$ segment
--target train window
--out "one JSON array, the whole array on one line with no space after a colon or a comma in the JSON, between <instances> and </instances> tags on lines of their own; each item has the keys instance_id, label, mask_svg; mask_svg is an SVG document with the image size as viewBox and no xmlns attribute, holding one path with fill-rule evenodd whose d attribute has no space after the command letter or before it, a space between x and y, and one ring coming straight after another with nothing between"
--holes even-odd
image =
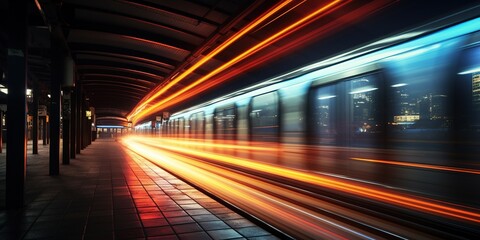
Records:
<instances>
[{"instance_id":1,"label":"train window","mask_svg":"<svg viewBox=\"0 0 480 240\"><path fill-rule=\"evenodd\" d=\"M180 137L184 137L185 131L185 120L183 117L178 119L179 121L179 135Z\"/></svg>"},{"instance_id":2,"label":"train window","mask_svg":"<svg viewBox=\"0 0 480 240\"><path fill-rule=\"evenodd\" d=\"M173 136L173 120L169 120L168 123L168 136Z\"/></svg>"},{"instance_id":3,"label":"train window","mask_svg":"<svg viewBox=\"0 0 480 240\"><path fill-rule=\"evenodd\" d=\"M315 89L313 94L312 105L313 109L312 114L313 133L314 137L314 143L326 145L335 145L337 140L337 125L336 127L337 119L336 110L337 98L337 94L338 94L336 89L337 85L332 85L328 86L325 86Z\"/></svg>"},{"instance_id":4,"label":"train window","mask_svg":"<svg viewBox=\"0 0 480 240\"><path fill-rule=\"evenodd\" d=\"M173 133L174 137L178 137L178 133L179 135L178 130L178 119L175 119L174 122L174 131Z\"/></svg>"},{"instance_id":5,"label":"train window","mask_svg":"<svg viewBox=\"0 0 480 240\"><path fill-rule=\"evenodd\" d=\"M223 134L224 134L225 124L223 119L224 115L223 110L215 109L214 116L214 131L215 137L219 139L223 139L224 138Z\"/></svg>"},{"instance_id":6,"label":"train window","mask_svg":"<svg viewBox=\"0 0 480 240\"><path fill-rule=\"evenodd\" d=\"M190 132L192 137L199 138L204 137L205 129L205 116L204 112L199 112L192 115L190 119Z\"/></svg>"},{"instance_id":7,"label":"train window","mask_svg":"<svg viewBox=\"0 0 480 240\"><path fill-rule=\"evenodd\" d=\"M383 131L384 124L382 114L382 100L380 92L380 85L381 79L380 74L378 72L361 76L345 81L346 94L347 120L349 124L347 132L348 145L359 147L371 147L375 145L380 141L379 136Z\"/></svg>"},{"instance_id":8,"label":"train window","mask_svg":"<svg viewBox=\"0 0 480 240\"><path fill-rule=\"evenodd\" d=\"M460 69L458 72L459 81L456 81L458 91L457 96L461 97L457 101L461 103L456 106L456 116L462 120L462 128L480 130L480 33L478 33L474 36L475 41L472 47L464 49L461 59Z\"/></svg>"},{"instance_id":9,"label":"train window","mask_svg":"<svg viewBox=\"0 0 480 240\"><path fill-rule=\"evenodd\" d=\"M195 137L196 127L196 119L194 115L191 115L189 121L189 137Z\"/></svg>"},{"instance_id":10,"label":"train window","mask_svg":"<svg viewBox=\"0 0 480 240\"><path fill-rule=\"evenodd\" d=\"M381 76L380 72L375 72L339 81L333 84L321 86L312 90L310 101L310 115L311 143L325 145L333 145L359 147L367 147L378 146L378 142L382 140L380 136L383 132L384 122L382 111L381 80Z\"/></svg>"},{"instance_id":11,"label":"train window","mask_svg":"<svg viewBox=\"0 0 480 240\"><path fill-rule=\"evenodd\" d=\"M163 133L165 136L169 136L167 135L168 133L168 121L167 121L163 123L163 127L162 131L163 129Z\"/></svg>"},{"instance_id":12,"label":"train window","mask_svg":"<svg viewBox=\"0 0 480 240\"><path fill-rule=\"evenodd\" d=\"M198 137L202 137L203 138L205 134L205 125L206 121L205 120L205 116L204 112L200 112L198 113L197 114L197 126L196 126Z\"/></svg>"},{"instance_id":13,"label":"train window","mask_svg":"<svg viewBox=\"0 0 480 240\"><path fill-rule=\"evenodd\" d=\"M236 133L236 112L235 107L234 105L226 107L215 109L214 116L214 129L215 137L221 139L235 139Z\"/></svg>"},{"instance_id":14,"label":"train window","mask_svg":"<svg viewBox=\"0 0 480 240\"><path fill-rule=\"evenodd\" d=\"M438 143L450 141L450 133L453 117L453 101L455 86L452 77L456 75L453 67L459 59L459 48L464 41L457 38L431 45L393 57L386 62L388 71L386 88L388 96L387 119L390 123L388 136L395 148L443 150Z\"/></svg>"},{"instance_id":15,"label":"train window","mask_svg":"<svg viewBox=\"0 0 480 240\"><path fill-rule=\"evenodd\" d=\"M252 97L250 115L251 137L253 141L277 141L279 133L279 116L278 97L276 92L273 92L257 96L253 98Z\"/></svg>"}]
</instances>

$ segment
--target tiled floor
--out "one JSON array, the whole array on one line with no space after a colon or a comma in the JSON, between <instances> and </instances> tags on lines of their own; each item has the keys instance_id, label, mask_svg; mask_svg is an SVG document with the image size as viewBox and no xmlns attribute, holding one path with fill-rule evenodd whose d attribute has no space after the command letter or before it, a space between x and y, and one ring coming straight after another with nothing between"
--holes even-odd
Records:
<instances>
[{"instance_id":1,"label":"tiled floor","mask_svg":"<svg viewBox=\"0 0 480 240\"><path fill-rule=\"evenodd\" d=\"M0 207L0 239L195 239L278 239L270 233L187 184L128 150L124 150L119 143L111 140L97 140L67 165L60 165L60 176L48 176L48 146L39 145L39 155L28 154L25 196L25 208L18 211L8 211L4 210L5 190L5 153L0 153Z\"/></svg>"}]
</instances>

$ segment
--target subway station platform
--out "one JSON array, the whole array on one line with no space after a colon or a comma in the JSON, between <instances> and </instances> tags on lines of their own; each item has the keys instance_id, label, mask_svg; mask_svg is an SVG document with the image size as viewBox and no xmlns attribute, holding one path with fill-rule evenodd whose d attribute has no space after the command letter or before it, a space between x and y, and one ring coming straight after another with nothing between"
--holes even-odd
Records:
<instances>
[{"instance_id":1,"label":"subway station platform","mask_svg":"<svg viewBox=\"0 0 480 240\"><path fill-rule=\"evenodd\" d=\"M134 153L125 149L116 141L99 139L71 160L69 165L60 165L60 176L48 176L49 146L39 144L39 154L31 155L31 145L28 146L27 167L25 195L25 208L15 211L5 210L5 149L0 155L0 204L0 239L196 239L277 239L276 236L184 182Z\"/></svg>"}]
</instances>

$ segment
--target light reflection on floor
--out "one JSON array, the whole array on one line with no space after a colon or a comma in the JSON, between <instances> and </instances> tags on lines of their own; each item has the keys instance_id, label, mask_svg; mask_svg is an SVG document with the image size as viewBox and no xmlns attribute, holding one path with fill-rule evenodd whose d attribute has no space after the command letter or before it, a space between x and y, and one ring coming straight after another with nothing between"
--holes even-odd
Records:
<instances>
[{"instance_id":1,"label":"light reflection on floor","mask_svg":"<svg viewBox=\"0 0 480 240\"><path fill-rule=\"evenodd\" d=\"M281 167L263 162L253 161L247 157L253 152L274 155L279 155L279 149L275 148L275 144L261 146L237 145L226 143L222 143L152 138L140 137L129 137L121 140L125 146L147 158L167 170L206 190L284 231L295 236L309 238L313 236L322 236L328 238L361 238L378 237L355 227L347 226L336 220L329 217L323 216L313 209L324 209L348 216L352 218L403 236L417 237L426 233L416 232L391 223L384 223L379 219L330 204L297 191L290 190L279 185L266 182L245 172L254 172L262 176L272 176L279 177L341 192L411 209L417 211L468 222L476 224L480 224L480 214L478 209L472 209L435 200L412 196L374 186L290 168ZM235 155L228 154L235 150ZM217 149L224 149L223 152Z\"/></svg>"}]
</instances>

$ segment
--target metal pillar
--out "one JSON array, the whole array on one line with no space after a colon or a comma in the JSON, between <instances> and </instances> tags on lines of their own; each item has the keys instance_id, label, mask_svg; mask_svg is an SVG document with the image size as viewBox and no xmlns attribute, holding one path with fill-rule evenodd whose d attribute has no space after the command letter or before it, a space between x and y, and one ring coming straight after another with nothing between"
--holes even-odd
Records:
<instances>
[{"instance_id":1,"label":"metal pillar","mask_svg":"<svg viewBox=\"0 0 480 240\"><path fill-rule=\"evenodd\" d=\"M70 158L75 159L76 157L76 148L77 142L76 144L77 134L77 112L76 105L77 107L76 100L76 89L72 89L74 90L71 93L71 109L70 128Z\"/></svg>"},{"instance_id":2,"label":"metal pillar","mask_svg":"<svg viewBox=\"0 0 480 240\"><path fill-rule=\"evenodd\" d=\"M47 145L50 144L50 123L49 118L50 120L50 116L49 114L46 118L46 143Z\"/></svg>"},{"instance_id":3,"label":"metal pillar","mask_svg":"<svg viewBox=\"0 0 480 240\"><path fill-rule=\"evenodd\" d=\"M64 95L62 105L63 113L62 111L63 119L63 164L69 164L70 159L71 155L70 152L71 148L71 144L75 144L71 140L71 136L72 128L71 121L72 89L74 86L75 79L75 74L74 70L75 66L74 62L70 55L64 58L64 75L63 79L62 84L64 91Z\"/></svg>"},{"instance_id":4,"label":"metal pillar","mask_svg":"<svg viewBox=\"0 0 480 240\"><path fill-rule=\"evenodd\" d=\"M26 128L27 124L26 117L26 67L27 63L26 40L27 18L27 0L8 0L8 36L7 65L8 73L7 77L8 85L8 100L7 104L8 116L7 133L8 131L6 161L6 209L18 209L23 207L24 203L24 193L26 170L26 157L27 153L26 144Z\"/></svg>"},{"instance_id":5,"label":"metal pillar","mask_svg":"<svg viewBox=\"0 0 480 240\"><path fill-rule=\"evenodd\" d=\"M51 64L52 68L51 81L51 87L50 91L51 97L51 105L49 118L50 128L50 150L49 173L51 175L59 175L60 143L60 122L61 92L61 83L63 76L63 70L64 52L61 46L63 44L57 35L53 34L51 36ZM59 27L57 26L52 26L52 33L57 32Z\"/></svg>"},{"instance_id":6,"label":"metal pillar","mask_svg":"<svg viewBox=\"0 0 480 240\"><path fill-rule=\"evenodd\" d=\"M39 95L40 93L38 85L38 84L35 80L34 87L33 95L32 112L32 116L33 120L32 125L33 123L32 130L32 154L38 154L38 127L39 123L38 118Z\"/></svg>"},{"instance_id":7,"label":"metal pillar","mask_svg":"<svg viewBox=\"0 0 480 240\"><path fill-rule=\"evenodd\" d=\"M82 109L83 107L82 102L82 98L81 83L78 83L76 89L76 107L77 112L76 117L76 134L77 132L76 141L76 154L80 154L82 147L82 139L83 133L82 128L83 130L83 113Z\"/></svg>"},{"instance_id":8,"label":"metal pillar","mask_svg":"<svg viewBox=\"0 0 480 240\"><path fill-rule=\"evenodd\" d=\"M90 121L87 119L86 114L89 109L88 109L86 101L82 101L82 111L81 115L82 123L82 149L84 149L90 144L91 136L91 128ZM81 99L84 100L84 98Z\"/></svg>"},{"instance_id":9,"label":"metal pillar","mask_svg":"<svg viewBox=\"0 0 480 240\"><path fill-rule=\"evenodd\" d=\"M66 165L70 163L70 101L71 97L70 90L64 90L64 97L62 106L63 110L62 115L63 115L62 136L63 141L62 156L62 163Z\"/></svg>"},{"instance_id":10,"label":"metal pillar","mask_svg":"<svg viewBox=\"0 0 480 240\"><path fill-rule=\"evenodd\" d=\"M45 116L41 118L42 124L42 135L43 145L47 145L47 116Z\"/></svg>"},{"instance_id":11,"label":"metal pillar","mask_svg":"<svg viewBox=\"0 0 480 240\"><path fill-rule=\"evenodd\" d=\"M90 145L91 141L91 131L90 122L85 116L85 143L84 148L88 147Z\"/></svg>"}]
</instances>

